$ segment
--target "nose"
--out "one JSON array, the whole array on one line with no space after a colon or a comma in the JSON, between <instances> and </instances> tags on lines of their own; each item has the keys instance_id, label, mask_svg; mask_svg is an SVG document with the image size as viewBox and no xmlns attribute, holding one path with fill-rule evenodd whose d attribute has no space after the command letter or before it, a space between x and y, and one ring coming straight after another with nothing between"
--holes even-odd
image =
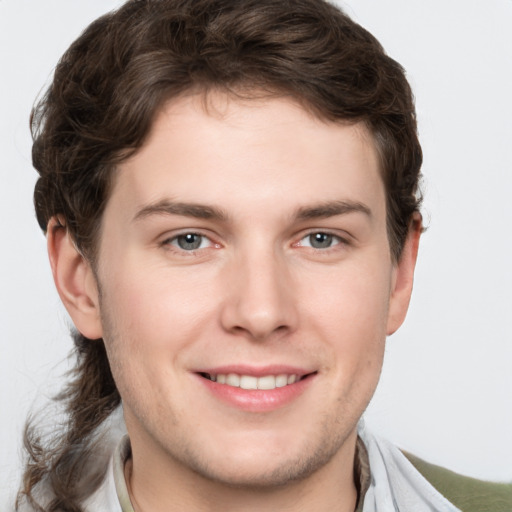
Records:
<instances>
[{"instance_id":1,"label":"nose","mask_svg":"<svg viewBox=\"0 0 512 512\"><path fill-rule=\"evenodd\" d=\"M293 281L284 256L275 254L271 249L238 256L227 271L227 293L222 307L221 320L224 329L235 334L240 334L254 340L265 340L279 333L281 334L295 330L298 319Z\"/></svg>"}]
</instances>

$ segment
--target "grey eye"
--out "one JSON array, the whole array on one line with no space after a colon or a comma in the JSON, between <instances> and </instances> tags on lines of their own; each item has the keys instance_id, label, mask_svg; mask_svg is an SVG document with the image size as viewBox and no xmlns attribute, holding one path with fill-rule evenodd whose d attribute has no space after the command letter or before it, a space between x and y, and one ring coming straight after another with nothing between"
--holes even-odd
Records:
<instances>
[{"instance_id":1,"label":"grey eye","mask_svg":"<svg viewBox=\"0 0 512 512\"><path fill-rule=\"evenodd\" d=\"M195 233L185 233L187 234L180 235L175 238L175 244L181 249L188 251L199 249L202 245L203 241L203 236Z\"/></svg>"},{"instance_id":2,"label":"grey eye","mask_svg":"<svg viewBox=\"0 0 512 512\"><path fill-rule=\"evenodd\" d=\"M308 236L308 241L310 246L317 249L323 249L331 247L333 243L335 236L325 233L319 232L317 233L313 233Z\"/></svg>"}]
</instances>

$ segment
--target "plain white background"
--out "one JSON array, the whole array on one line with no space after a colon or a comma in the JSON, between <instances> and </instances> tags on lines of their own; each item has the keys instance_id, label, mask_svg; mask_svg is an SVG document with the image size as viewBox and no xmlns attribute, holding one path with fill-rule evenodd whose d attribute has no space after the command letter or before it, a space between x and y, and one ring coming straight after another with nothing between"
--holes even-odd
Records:
<instances>
[{"instance_id":1,"label":"plain white background","mask_svg":"<svg viewBox=\"0 0 512 512\"><path fill-rule=\"evenodd\" d=\"M512 0L429 0L351 0L341 3L350 15L377 36L388 52L405 67L416 94L420 133L425 155L425 218L430 228L423 238L410 314L403 328L389 339L381 385L367 413L367 424L405 449L457 471L483 478L512 481L512 227L512 94ZM31 198L36 175L31 166L28 121L30 109L61 54L89 22L121 2L112 0L0 0L0 401L0 509L15 492L20 474L20 436L27 411L41 404L58 389L69 347L68 321L52 285L44 239L36 224Z\"/></svg>"}]
</instances>

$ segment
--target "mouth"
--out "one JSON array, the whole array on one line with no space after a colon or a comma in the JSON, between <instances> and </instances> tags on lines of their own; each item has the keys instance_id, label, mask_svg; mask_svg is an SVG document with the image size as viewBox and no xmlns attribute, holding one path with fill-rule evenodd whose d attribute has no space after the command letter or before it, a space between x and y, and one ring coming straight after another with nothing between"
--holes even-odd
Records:
<instances>
[{"instance_id":1,"label":"mouth","mask_svg":"<svg viewBox=\"0 0 512 512\"><path fill-rule=\"evenodd\" d=\"M251 413L268 413L290 405L295 402L311 388L319 372L312 369L305 369L295 366L281 365L255 366L241 365L224 366L215 368L207 368L197 369L194 373L203 384L209 395L233 408Z\"/></svg>"},{"instance_id":2,"label":"mouth","mask_svg":"<svg viewBox=\"0 0 512 512\"><path fill-rule=\"evenodd\" d=\"M224 373L215 374L200 372L199 375L203 378L216 383L235 388L240 388L246 390L272 390L286 387L306 379L317 373L315 372L303 375L295 374L281 374L273 375L273 374L258 376L230 373L222 374Z\"/></svg>"}]
</instances>

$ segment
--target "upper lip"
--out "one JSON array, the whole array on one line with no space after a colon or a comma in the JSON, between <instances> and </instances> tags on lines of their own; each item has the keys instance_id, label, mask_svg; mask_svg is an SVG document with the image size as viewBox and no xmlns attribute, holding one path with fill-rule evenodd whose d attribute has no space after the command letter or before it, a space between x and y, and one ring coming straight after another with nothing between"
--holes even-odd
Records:
<instances>
[{"instance_id":1,"label":"upper lip","mask_svg":"<svg viewBox=\"0 0 512 512\"><path fill-rule=\"evenodd\" d=\"M299 378L311 373L315 373L315 370L311 370L300 367L288 365L276 365L258 366L239 364L234 365L226 365L211 367L207 367L194 370L194 373L202 374L217 375L221 374L225 375L230 374L247 375L249 376L260 377L268 375L280 375L284 374L291 375L297 375Z\"/></svg>"}]
</instances>

